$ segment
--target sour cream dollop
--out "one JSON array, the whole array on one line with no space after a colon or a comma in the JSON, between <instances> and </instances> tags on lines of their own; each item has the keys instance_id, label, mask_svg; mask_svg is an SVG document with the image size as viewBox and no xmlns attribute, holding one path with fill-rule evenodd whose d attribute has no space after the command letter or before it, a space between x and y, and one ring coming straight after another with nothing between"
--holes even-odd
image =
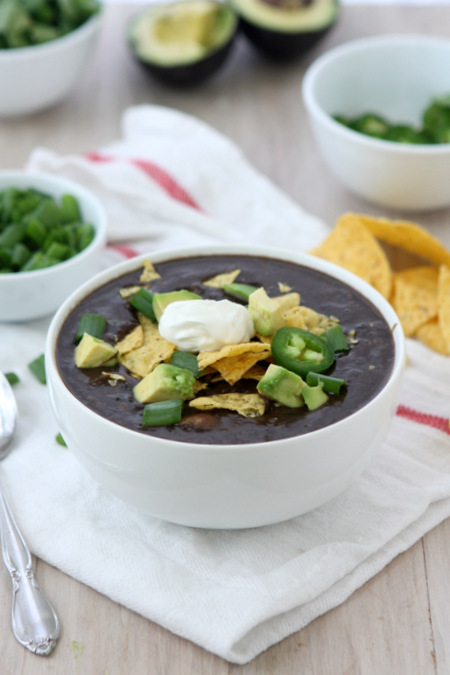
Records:
<instances>
[{"instance_id":1,"label":"sour cream dollop","mask_svg":"<svg viewBox=\"0 0 450 675\"><path fill-rule=\"evenodd\" d=\"M226 299L218 301L206 299L196 300L176 301L166 307L159 321L159 331L162 336L181 350L190 352L211 351L218 350L224 346L249 341L255 334L253 322L247 310L244 306Z\"/></svg>"}]
</instances>

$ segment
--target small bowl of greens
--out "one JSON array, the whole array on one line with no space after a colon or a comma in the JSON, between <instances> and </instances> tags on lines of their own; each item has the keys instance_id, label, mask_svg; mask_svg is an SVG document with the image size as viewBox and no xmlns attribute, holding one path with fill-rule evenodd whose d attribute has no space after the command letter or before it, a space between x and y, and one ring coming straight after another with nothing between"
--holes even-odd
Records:
<instances>
[{"instance_id":1,"label":"small bowl of greens","mask_svg":"<svg viewBox=\"0 0 450 675\"><path fill-rule=\"evenodd\" d=\"M58 103L70 93L87 67L98 38L101 21L101 3L97 0L26 0L0 0L0 80L1 84L0 117L11 117L37 112Z\"/></svg>"},{"instance_id":2,"label":"small bowl of greens","mask_svg":"<svg viewBox=\"0 0 450 675\"><path fill-rule=\"evenodd\" d=\"M28 321L51 315L71 293L100 269L100 256L106 240L106 215L100 202L88 191L77 183L53 175L18 171L2 171L0 175L0 322Z\"/></svg>"},{"instance_id":3,"label":"small bowl of greens","mask_svg":"<svg viewBox=\"0 0 450 675\"><path fill-rule=\"evenodd\" d=\"M405 211L422 211L448 207L450 200L450 41L426 36L376 36L349 42L330 50L314 61L308 69L303 80L303 98L317 143L328 166L349 190L375 204Z\"/></svg>"}]
</instances>

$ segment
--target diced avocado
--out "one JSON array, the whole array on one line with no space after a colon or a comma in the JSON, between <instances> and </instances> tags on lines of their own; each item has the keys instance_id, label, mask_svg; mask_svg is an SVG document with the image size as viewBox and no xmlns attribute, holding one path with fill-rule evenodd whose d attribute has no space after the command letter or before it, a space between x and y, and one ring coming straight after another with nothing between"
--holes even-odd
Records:
<instances>
[{"instance_id":1,"label":"diced avocado","mask_svg":"<svg viewBox=\"0 0 450 675\"><path fill-rule=\"evenodd\" d=\"M153 371L143 378L133 389L134 395L137 400L142 403L148 403L167 400L178 399L187 399L193 396L196 379L190 370L164 363L156 366Z\"/></svg>"},{"instance_id":2,"label":"diced avocado","mask_svg":"<svg viewBox=\"0 0 450 675\"><path fill-rule=\"evenodd\" d=\"M302 378L298 375L280 366L274 364L270 364L265 374L258 384L257 389L259 393L269 398L273 399L286 406L293 408L297 408L304 405L304 401L302 397L302 389L306 386Z\"/></svg>"},{"instance_id":3,"label":"diced avocado","mask_svg":"<svg viewBox=\"0 0 450 675\"><path fill-rule=\"evenodd\" d=\"M164 293L154 294L153 299L153 308L157 321L159 321L165 308L170 304L177 301L194 300L202 299L201 296L190 291L186 290L180 290Z\"/></svg>"},{"instance_id":4,"label":"diced avocado","mask_svg":"<svg viewBox=\"0 0 450 675\"><path fill-rule=\"evenodd\" d=\"M310 411L317 409L328 401L328 396L323 390L323 384L319 383L318 385L312 386L305 384L302 390L302 395L307 406Z\"/></svg>"},{"instance_id":5,"label":"diced avocado","mask_svg":"<svg viewBox=\"0 0 450 675\"><path fill-rule=\"evenodd\" d=\"M75 363L78 368L94 368L102 365L114 358L117 353L117 349L103 340L92 336L88 333L84 333L82 338L75 349Z\"/></svg>"},{"instance_id":6,"label":"diced avocado","mask_svg":"<svg viewBox=\"0 0 450 675\"><path fill-rule=\"evenodd\" d=\"M283 326L283 310L278 301L268 296L264 288L261 287L249 295L248 310L253 321L256 332L264 336L268 336L274 334L277 330Z\"/></svg>"}]
</instances>

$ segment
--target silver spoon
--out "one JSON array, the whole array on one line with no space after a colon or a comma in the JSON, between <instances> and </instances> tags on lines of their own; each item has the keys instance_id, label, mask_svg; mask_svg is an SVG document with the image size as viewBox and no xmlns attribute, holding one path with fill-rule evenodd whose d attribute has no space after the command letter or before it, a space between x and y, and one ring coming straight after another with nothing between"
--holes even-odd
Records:
<instances>
[{"instance_id":1,"label":"silver spoon","mask_svg":"<svg viewBox=\"0 0 450 675\"><path fill-rule=\"evenodd\" d=\"M0 484L0 527L2 555L6 567L11 576L13 588L12 611L11 615L13 632L19 643L37 655L48 655L53 651L60 634L60 627L58 617L48 599L35 581L31 555L13 517ZM9 383L2 373L0 373L0 461L8 454L16 426L17 416L17 407L14 395Z\"/></svg>"}]
</instances>

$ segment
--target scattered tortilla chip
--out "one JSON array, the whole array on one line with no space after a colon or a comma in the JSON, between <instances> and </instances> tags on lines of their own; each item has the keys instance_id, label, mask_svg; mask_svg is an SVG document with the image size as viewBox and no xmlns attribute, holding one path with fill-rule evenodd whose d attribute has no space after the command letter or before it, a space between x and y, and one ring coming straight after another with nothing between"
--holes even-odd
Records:
<instances>
[{"instance_id":1,"label":"scattered tortilla chip","mask_svg":"<svg viewBox=\"0 0 450 675\"><path fill-rule=\"evenodd\" d=\"M427 259L438 265L443 264L450 265L450 252L437 238L432 235L424 228L417 224L411 222L398 220L394 221L382 218L374 218L367 216L356 214L351 214L356 218L378 239L392 245L397 246L411 253Z\"/></svg>"},{"instance_id":2,"label":"scattered tortilla chip","mask_svg":"<svg viewBox=\"0 0 450 675\"><path fill-rule=\"evenodd\" d=\"M300 306L289 309L282 314L287 326L303 329L315 334L319 335L328 329L339 323L336 318L327 316L316 312L310 308L303 306Z\"/></svg>"},{"instance_id":3,"label":"scattered tortilla chip","mask_svg":"<svg viewBox=\"0 0 450 675\"><path fill-rule=\"evenodd\" d=\"M450 355L450 352L444 339L438 319L437 318L420 326L416 332L416 337L422 341L426 345L433 350L444 355Z\"/></svg>"},{"instance_id":4,"label":"scattered tortilla chip","mask_svg":"<svg viewBox=\"0 0 450 675\"><path fill-rule=\"evenodd\" d=\"M233 385L245 376L248 370L259 361L271 356L271 351L270 348L257 353L249 352L242 354L223 358L217 361L213 364L214 368L219 372L221 376L228 384Z\"/></svg>"},{"instance_id":5,"label":"scattered tortilla chip","mask_svg":"<svg viewBox=\"0 0 450 675\"><path fill-rule=\"evenodd\" d=\"M135 286L125 287L120 289L119 292L122 298L126 299L132 296L139 291L142 287L137 285Z\"/></svg>"},{"instance_id":6,"label":"scattered tortilla chip","mask_svg":"<svg viewBox=\"0 0 450 675\"><path fill-rule=\"evenodd\" d=\"M260 381L267 371L267 367L259 363L257 363L246 371L243 377L245 379L250 379Z\"/></svg>"},{"instance_id":7,"label":"scattered tortilla chip","mask_svg":"<svg viewBox=\"0 0 450 675\"><path fill-rule=\"evenodd\" d=\"M230 393L226 394L219 394L211 396L199 397L190 401L189 406L200 410L225 409L233 411L245 417L258 417L263 415L265 411L265 400L258 394L251 394Z\"/></svg>"},{"instance_id":8,"label":"scattered tortilla chip","mask_svg":"<svg viewBox=\"0 0 450 675\"><path fill-rule=\"evenodd\" d=\"M373 235L365 225L361 217L354 214L345 214L338 221L330 235L317 247L310 253L319 257L339 265L360 277L376 288L385 298L389 298L392 284L392 274L389 262L385 253Z\"/></svg>"},{"instance_id":9,"label":"scattered tortilla chip","mask_svg":"<svg viewBox=\"0 0 450 675\"><path fill-rule=\"evenodd\" d=\"M438 315L439 323L443 338L446 344L447 349L447 353L450 353L450 267L441 264L439 271L438 284Z\"/></svg>"},{"instance_id":10,"label":"scattered tortilla chip","mask_svg":"<svg viewBox=\"0 0 450 675\"><path fill-rule=\"evenodd\" d=\"M438 313L438 271L436 267L426 266L421 266L402 271L394 275L394 284L392 300L392 305L401 322L406 337L412 336L421 325L436 317Z\"/></svg>"},{"instance_id":11,"label":"scattered tortilla chip","mask_svg":"<svg viewBox=\"0 0 450 675\"><path fill-rule=\"evenodd\" d=\"M218 288L221 289L227 284L233 283L239 275L241 271L240 268L232 271L220 274L217 275L203 282L203 285L214 288Z\"/></svg>"},{"instance_id":12,"label":"scattered tortilla chip","mask_svg":"<svg viewBox=\"0 0 450 675\"><path fill-rule=\"evenodd\" d=\"M143 378L153 370L158 364L169 360L176 348L173 344L164 339L159 333L157 325L153 323L145 316L138 314L139 320L142 326L144 337L144 343L139 347L125 354L121 355L120 359L122 364L136 377Z\"/></svg>"},{"instance_id":13,"label":"scattered tortilla chip","mask_svg":"<svg viewBox=\"0 0 450 675\"><path fill-rule=\"evenodd\" d=\"M284 311L288 310L292 308L300 305L300 294L297 292L289 292L273 298L279 305L282 309Z\"/></svg>"},{"instance_id":14,"label":"scattered tortilla chip","mask_svg":"<svg viewBox=\"0 0 450 675\"><path fill-rule=\"evenodd\" d=\"M291 286L287 284L282 282L278 282L278 286L280 293L287 293L291 291L292 290Z\"/></svg>"},{"instance_id":15,"label":"scattered tortilla chip","mask_svg":"<svg viewBox=\"0 0 450 675\"><path fill-rule=\"evenodd\" d=\"M162 277L155 269L153 265L149 260L145 260L143 264L143 269L140 278L141 283L151 282Z\"/></svg>"},{"instance_id":16,"label":"scattered tortilla chip","mask_svg":"<svg viewBox=\"0 0 450 675\"><path fill-rule=\"evenodd\" d=\"M226 358L224 357L238 356L245 353L259 353L267 351L267 345L261 342L252 341L254 342L241 343L225 346L219 350L204 352L200 352L197 357L199 369L201 370L207 366L214 364L221 359Z\"/></svg>"},{"instance_id":17,"label":"scattered tortilla chip","mask_svg":"<svg viewBox=\"0 0 450 675\"><path fill-rule=\"evenodd\" d=\"M142 325L138 325L121 340L115 345L120 355L125 354L141 346L144 342L144 333Z\"/></svg>"}]
</instances>

